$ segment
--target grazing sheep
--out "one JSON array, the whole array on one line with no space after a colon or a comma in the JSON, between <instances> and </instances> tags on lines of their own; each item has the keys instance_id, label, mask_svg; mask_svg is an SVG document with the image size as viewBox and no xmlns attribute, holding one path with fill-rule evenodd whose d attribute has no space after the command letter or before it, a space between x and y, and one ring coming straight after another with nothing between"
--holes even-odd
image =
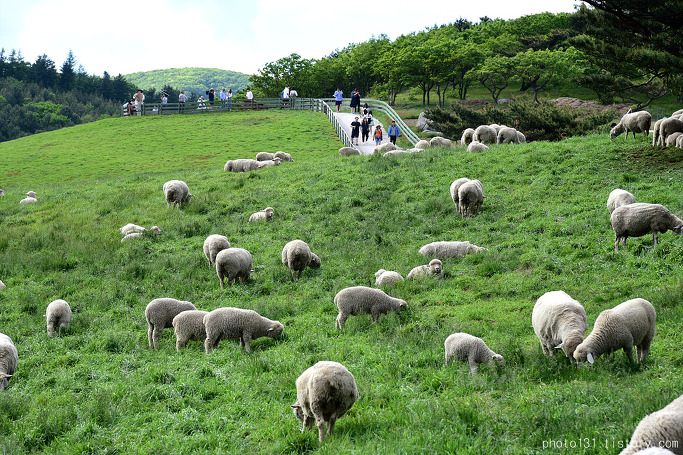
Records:
<instances>
[{"instance_id":1,"label":"grazing sheep","mask_svg":"<svg viewBox=\"0 0 683 455\"><path fill-rule=\"evenodd\" d=\"M452 147L452 141L443 137L439 136L434 136L436 137L431 138L429 142L430 142L430 146L435 147L439 146L446 147Z\"/></svg>"},{"instance_id":2,"label":"grazing sheep","mask_svg":"<svg viewBox=\"0 0 683 455\"><path fill-rule=\"evenodd\" d=\"M62 328L68 328L72 316L72 312L70 306L66 301L59 299L53 301L47 306L45 315L47 332L48 336L53 336L57 327L60 333Z\"/></svg>"},{"instance_id":3,"label":"grazing sheep","mask_svg":"<svg viewBox=\"0 0 683 455\"><path fill-rule=\"evenodd\" d=\"M318 269L321 265L321 261L318 256L311 252L310 248L306 242L298 239L286 243L282 251L282 263L289 268L293 280L300 278L303 271L307 266L313 269ZM295 272L297 275L295 279Z\"/></svg>"},{"instance_id":4,"label":"grazing sheep","mask_svg":"<svg viewBox=\"0 0 683 455\"><path fill-rule=\"evenodd\" d=\"M450 187L450 194L453 201L455 205L456 210L460 213L461 211L460 207L458 191L460 187L465 183L470 181L470 179L463 177L453 181Z\"/></svg>"},{"instance_id":5,"label":"grazing sheep","mask_svg":"<svg viewBox=\"0 0 683 455\"><path fill-rule=\"evenodd\" d=\"M272 207L268 207L260 211L254 213L250 215L249 220L250 223L260 221L268 221L272 220L274 214L274 210Z\"/></svg>"},{"instance_id":6,"label":"grazing sheep","mask_svg":"<svg viewBox=\"0 0 683 455\"><path fill-rule=\"evenodd\" d=\"M207 355L217 347L221 339L240 339L240 344L248 354L250 350L250 344L252 340L261 337L277 338L283 332L284 326L278 321L274 321L264 317L252 310L229 307L222 307L214 310L205 315L203 320L206 332L206 338L204 344Z\"/></svg>"},{"instance_id":7,"label":"grazing sheep","mask_svg":"<svg viewBox=\"0 0 683 455\"><path fill-rule=\"evenodd\" d=\"M230 243L226 237L222 235L217 234L213 234L208 236L205 240L203 246L203 250L204 254L208 261L210 266L214 265L216 261L216 257L219 252L223 250L231 247Z\"/></svg>"},{"instance_id":8,"label":"grazing sheep","mask_svg":"<svg viewBox=\"0 0 683 455\"><path fill-rule=\"evenodd\" d=\"M415 148L425 149L431 146L431 144L429 141L422 139L423 140L419 140L415 145Z\"/></svg>"},{"instance_id":9,"label":"grazing sheep","mask_svg":"<svg viewBox=\"0 0 683 455\"><path fill-rule=\"evenodd\" d=\"M189 191L187 184L183 181L179 180L172 180L167 182L163 186L163 190L168 207L177 207L182 208L182 205L190 200L194 196Z\"/></svg>"},{"instance_id":10,"label":"grazing sheep","mask_svg":"<svg viewBox=\"0 0 683 455\"><path fill-rule=\"evenodd\" d=\"M348 156L359 155L361 154L359 150L353 147L343 147L339 149L339 155L342 156Z\"/></svg>"},{"instance_id":11,"label":"grazing sheep","mask_svg":"<svg viewBox=\"0 0 683 455\"><path fill-rule=\"evenodd\" d=\"M683 133L679 132L674 132L667 137L665 143L666 146L676 146L679 136L680 138L683 134Z\"/></svg>"},{"instance_id":12,"label":"grazing sheep","mask_svg":"<svg viewBox=\"0 0 683 455\"><path fill-rule=\"evenodd\" d=\"M142 227L143 230L138 232L132 231L124 236L121 241L122 243L127 241L131 239L140 237L144 235L148 235L152 234L156 235L160 235L163 231L157 226L152 226L149 231Z\"/></svg>"},{"instance_id":13,"label":"grazing sheep","mask_svg":"<svg viewBox=\"0 0 683 455\"><path fill-rule=\"evenodd\" d=\"M220 281L221 288L224 288L224 278L227 278L228 286L232 286L233 279L239 278L243 285L249 278L252 271L253 261L251 253L245 249L239 248L229 248L219 251L215 258L216 271Z\"/></svg>"},{"instance_id":14,"label":"grazing sheep","mask_svg":"<svg viewBox=\"0 0 683 455\"><path fill-rule=\"evenodd\" d=\"M658 241L658 233L664 233L671 230L680 235L683 230L683 221L662 205L658 204L638 203L633 203L616 208L612 213L610 219L615 235L615 251L618 251L620 240L625 248L626 247L627 237L639 237L651 232L653 233L653 245L656 245Z\"/></svg>"},{"instance_id":15,"label":"grazing sheep","mask_svg":"<svg viewBox=\"0 0 683 455\"><path fill-rule=\"evenodd\" d=\"M382 153L382 154L389 151L397 150L400 148L394 144L390 142L386 142L382 144L375 147L373 153L375 154Z\"/></svg>"},{"instance_id":16,"label":"grazing sheep","mask_svg":"<svg viewBox=\"0 0 683 455\"><path fill-rule=\"evenodd\" d=\"M366 313L371 314L372 322L376 323L382 315L386 314L391 311L398 313L407 306L406 302L402 299L394 298L388 295L381 290L362 286L356 286L343 289L336 294L334 301L339 310L335 325L336 329L343 330L345 322L349 315L356 315Z\"/></svg>"},{"instance_id":17,"label":"grazing sheep","mask_svg":"<svg viewBox=\"0 0 683 455\"><path fill-rule=\"evenodd\" d=\"M18 360L18 352L13 342L10 337L0 332L0 391L5 390L8 386L9 380L13 375L16 369Z\"/></svg>"},{"instance_id":18,"label":"grazing sheep","mask_svg":"<svg viewBox=\"0 0 683 455\"><path fill-rule=\"evenodd\" d=\"M403 282L404 280L402 276L398 272L392 271L388 271L384 269L379 269L375 274L376 279L375 284L376 287L387 286L392 286L398 282Z\"/></svg>"},{"instance_id":19,"label":"grazing sheep","mask_svg":"<svg viewBox=\"0 0 683 455\"><path fill-rule=\"evenodd\" d=\"M439 277L443 277L442 261L438 259L433 259L428 263L430 264L418 266L412 269L409 273L407 277L408 280L428 275L431 275Z\"/></svg>"},{"instance_id":20,"label":"grazing sheep","mask_svg":"<svg viewBox=\"0 0 683 455\"><path fill-rule=\"evenodd\" d=\"M465 361L469 363L470 373L477 373L479 363L487 363L493 360L504 366L504 358L490 349L482 339L466 333L454 333L447 337L444 344L445 348L445 364L452 360Z\"/></svg>"},{"instance_id":21,"label":"grazing sheep","mask_svg":"<svg viewBox=\"0 0 683 455\"><path fill-rule=\"evenodd\" d=\"M532 313L532 324L534 331L539 339L544 355L555 354L555 349L561 349L571 361L576 348L584 339L584 334L587 328L587 319L585 310L581 304L563 291L553 291L543 294L535 303Z\"/></svg>"},{"instance_id":22,"label":"grazing sheep","mask_svg":"<svg viewBox=\"0 0 683 455\"><path fill-rule=\"evenodd\" d=\"M476 141L472 141L468 146L467 148L467 152L470 153L481 153L489 150L488 146L480 142Z\"/></svg>"},{"instance_id":23,"label":"grazing sheep","mask_svg":"<svg viewBox=\"0 0 683 455\"><path fill-rule=\"evenodd\" d=\"M466 146L467 146L473 141L473 137L475 130L471 128L466 128L463 132L460 141L461 145Z\"/></svg>"},{"instance_id":24,"label":"grazing sheep","mask_svg":"<svg viewBox=\"0 0 683 455\"><path fill-rule=\"evenodd\" d=\"M224 166L224 172L230 171L231 172L248 172L253 170L260 169L261 165L259 161L251 159L236 159L236 160L228 160Z\"/></svg>"},{"instance_id":25,"label":"grazing sheep","mask_svg":"<svg viewBox=\"0 0 683 455\"><path fill-rule=\"evenodd\" d=\"M484 197L483 192L483 184L478 180L472 180L462 184L458 189L458 197L461 216L464 218L473 216L475 211L478 212L483 202Z\"/></svg>"},{"instance_id":26,"label":"grazing sheep","mask_svg":"<svg viewBox=\"0 0 683 455\"><path fill-rule=\"evenodd\" d=\"M171 298L158 298L153 300L146 306L145 313L145 317L148 324L148 341L150 349L156 349L162 331L166 328L171 328L173 325L173 319L180 313L187 310L196 310L196 308L190 301L182 301Z\"/></svg>"},{"instance_id":27,"label":"grazing sheep","mask_svg":"<svg viewBox=\"0 0 683 455\"><path fill-rule=\"evenodd\" d=\"M651 343L655 334L656 312L651 303L641 298L636 298L624 302L611 309L602 311L597 317L591 334L580 344L576 348L573 355L577 361L587 360L591 364L603 354L612 352L623 348L626 355L631 363L635 363L632 350L635 345L639 362L644 362L648 355Z\"/></svg>"},{"instance_id":28,"label":"grazing sheep","mask_svg":"<svg viewBox=\"0 0 683 455\"><path fill-rule=\"evenodd\" d=\"M179 313L173 318L172 323L176 337L176 349L179 351L186 346L188 341L199 341L203 342L206 338L206 333L203 320L205 315L209 312L198 310L187 310Z\"/></svg>"},{"instance_id":29,"label":"grazing sheep","mask_svg":"<svg viewBox=\"0 0 683 455\"><path fill-rule=\"evenodd\" d=\"M607 202L607 207L610 213L613 213L616 208L626 205L635 203L635 197L629 192L625 190L616 188L609 194Z\"/></svg>"},{"instance_id":30,"label":"grazing sheep","mask_svg":"<svg viewBox=\"0 0 683 455\"><path fill-rule=\"evenodd\" d=\"M683 454L683 394L663 408L644 417L636 427L629 441L628 445L619 455L628 455L636 453L641 454L673 453L667 450L663 452L652 451L655 449L670 448L675 454L679 455Z\"/></svg>"},{"instance_id":31,"label":"grazing sheep","mask_svg":"<svg viewBox=\"0 0 683 455\"><path fill-rule=\"evenodd\" d=\"M666 140L668 136L676 132L683 132L683 121L675 118L667 118L663 119L659 125L659 132L657 137L657 141L656 145L660 146L664 146L666 144Z\"/></svg>"},{"instance_id":32,"label":"grazing sheep","mask_svg":"<svg viewBox=\"0 0 683 455\"><path fill-rule=\"evenodd\" d=\"M653 147L659 144L659 128L664 118L661 119L657 120L652 128L653 134L653 139L652 143Z\"/></svg>"},{"instance_id":33,"label":"grazing sheep","mask_svg":"<svg viewBox=\"0 0 683 455\"><path fill-rule=\"evenodd\" d=\"M482 143L488 143L495 144L497 140L497 131L494 127L487 125L481 125L476 128L472 138L474 142L475 141Z\"/></svg>"},{"instance_id":34,"label":"grazing sheep","mask_svg":"<svg viewBox=\"0 0 683 455\"><path fill-rule=\"evenodd\" d=\"M424 256L430 256L440 258L442 259L451 257L460 258L468 254L475 254L489 250L487 248L479 247L467 241L439 241L424 245L418 252Z\"/></svg>"},{"instance_id":35,"label":"grazing sheep","mask_svg":"<svg viewBox=\"0 0 683 455\"><path fill-rule=\"evenodd\" d=\"M515 128L507 127L502 127L498 132L496 142L498 144L519 143L519 139L518 132Z\"/></svg>"},{"instance_id":36,"label":"grazing sheep","mask_svg":"<svg viewBox=\"0 0 683 455\"><path fill-rule=\"evenodd\" d=\"M526 138L525 136L522 132L518 131L517 132L517 139L518 143L526 143Z\"/></svg>"},{"instance_id":37,"label":"grazing sheep","mask_svg":"<svg viewBox=\"0 0 683 455\"><path fill-rule=\"evenodd\" d=\"M650 113L646 111L630 112L623 116L618 124L611 129L610 134L610 139L614 139L625 132L627 139L629 132L632 132L635 139L637 133L643 133L643 136L648 136L649 134L652 118Z\"/></svg>"},{"instance_id":38,"label":"grazing sheep","mask_svg":"<svg viewBox=\"0 0 683 455\"><path fill-rule=\"evenodd\" d=\"M340 363L329 361L320 361L303 372L296 380L297 400L292 407L297 418L302 424L301 432L316 425L318 429L320 444L324 441L325 436L333 433L336 420L344 415L358 399L359 395L354 376Z\"/></svg>"}]
</instances>

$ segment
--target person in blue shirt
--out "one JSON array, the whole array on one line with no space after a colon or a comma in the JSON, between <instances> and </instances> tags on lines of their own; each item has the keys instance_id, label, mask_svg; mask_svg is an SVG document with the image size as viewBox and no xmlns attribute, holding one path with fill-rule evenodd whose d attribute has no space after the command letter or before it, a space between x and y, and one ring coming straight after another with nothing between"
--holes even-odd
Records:
<instances>
[{"instance_id":1,"label":"person in blue shirt","mask_svg":"<svg viewBox=\"0 0 683 455\"><path fill-rule=\"evenodd\" d=\"M395 121L392 121L391 125L389 127L387 132L391 143L396 144L397 137L402 135L401 134L399 130L399 129L396 125Z\"/></svg>"},{"instance_id":2,"label":"person in blue shirt","mask_svg":"<svg viewBox=\"0 0 683 455\"><path fill-rule=\"evenodd\" d=\"M339 111L340 113L343 100L343 93L341 89L342 88L337 88L337 89L334 93L335 102L337 109L338 113Z\"/></svg>"}]
</instances>

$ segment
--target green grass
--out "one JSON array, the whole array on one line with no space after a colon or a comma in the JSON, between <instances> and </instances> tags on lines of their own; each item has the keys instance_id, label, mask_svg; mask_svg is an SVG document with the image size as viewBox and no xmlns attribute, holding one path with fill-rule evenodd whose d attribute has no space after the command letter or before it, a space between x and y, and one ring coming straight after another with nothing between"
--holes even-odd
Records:
<instances>
[{"instance_id":1,"label":"green grass","mask_svg":"<svg viewBox=\"0 0 683 455\"><path fill-rule=\"evenodd\" d=\"M271 111L220 115L112 119L0 144L4 198L0 199L0 277L8 287L0 293L0 331L11 336L20 352L19 367L7 390L0 394L0 453L143 453L398 453L521 454L570 452L543 446L552 440L584 441L584 446L569 453L615 454L643 416L662 407L682 392L682 292L683 240L668 231L653 248L650 235L630 240L627 249L615 254L606 203L608 193L617 186L633 192L638 201L663 203L681 216L683 152L652 150L645 138L609 140L606 134L552 142L493 147L485 154L466 154L463 149L435 149L396 158L338 156L339 144L324 115ZM631 367L622 352L601 358L592 366L571 367L564 358L544 358L530 324L532 305L543 292L562 288L586 307L591 327L600 311L634 297L649 299L658 311L658 332L646 364ZM283 338L255 340L248 356L235 341L225 341L208 357L197 341L178 354L171 328L164 331L158 352L147 347L144 307L157 296L184 299L207 311L227 305L249 308L286 325ZM429 261L416 253L420 246L435 240L467 240L490 249L489 253L444 261L445 279L404 282L388 292L409 302L407 311L372 324L369 316L350 317L343 332L335 331L333 296L348 285L371 285L379 267L407 274L412 267ZM337 424L336 432L320 448L315 431L302 434L289 406L296 400L295 379L318 359L340 361L355 375L361 398ZM256 271L248 283L223 290L201 251L204 238L213 233L225 234L233 245L251 251ZM443 365L443 340L458 330L479 336L506 359L506 367L482 366L478 375L470 375L466 364ZM482 180L487 198L478 217L462 220L455 212L448 190L451 181L463 176ZM293 283L279 256L285 243L296 238L304 239L323 260L321 269L305 271L301 280ZM279 149L291 153L295 162L244 174L223 173L224 161ZM57 297L69 301L74 311L72 325L59 337L47 338L43 313L48 303ZM166 180L184 179L195 196L183 210L168 210L160 188ZM129 222L162 227L163 235L121 244L118 228ZM269 205L276 209L272 222L248 225L248 215ZM29 189L38 192L38 204L21 207L18 202Z\"/></svg>"}]
</instances>

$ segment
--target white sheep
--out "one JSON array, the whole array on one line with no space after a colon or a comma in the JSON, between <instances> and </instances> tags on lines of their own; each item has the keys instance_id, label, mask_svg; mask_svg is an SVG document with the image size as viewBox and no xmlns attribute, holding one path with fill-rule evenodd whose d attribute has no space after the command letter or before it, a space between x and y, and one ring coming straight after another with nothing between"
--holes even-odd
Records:
<instances>
[{"instance_id":1,"label":"white sheep","mask_svg":"<svg viewBox=\"0 0 683 455\"><path fill-rule=\"evenodd\" d=\"M237 172L248 172L253 170L260 169L260 162L256 160L250 159L237 159L235 160L228 160L224 166L224 171Z\"/></svg>"},{"instance_id":2,"label":"white sheep","mask_svg":"<svg viewBox=\"0 0 683 455\"><path fill-rule=\"evenodd\" d=\"M256 156L256 161L262 161L275 160L273 159L278 158L282 161L294 162L290 154L282 151L279 151L274 153L264 152L259 152Z\"/></svg>"},{"instance_id":3,"label":"white sheep","mask_svg":"<svg viewBox=\"0 0 683 455\"><path fill-rule=\"evenodd\" d=\"M648 136L649 134L652 118L650 113L646 111L630 112L630 111L623 116L618 124L611 129L610 134L610 139L614 139L625 132L627 139L629 132L633 133L633 137L635 138L637 133L643 133L643 136Z\"/></svg>"},{"instance_id":4,"label":"white sheep","mask_svg":"<svg viewBox=\"0 0 683 455\"><path fill-rule=\"evenodd\" d=\"M683 149L683 135L679 135L676 142L676 147L682 149Z\"/></svg>"},{"instance_id":5,"label":"white sheep","mask_svg":"<svg viewBox=\"0 0 683 455\"><path fill-rule=\"evenodd\" d=\"M264 221L268 221L272 220L274 213L273 207L267 207L260 211L254 213L250 215L249 219L249 223L253 222Z\"/></svg>"},{"instance_id":6,"label":"white sheep","mask_svg":"<svg viewBox=\"0 0 683 455\"><path fill-rule=\"evenodd\" d=\"M221 288L224 288L224 278L227 278L228 286L232 286L232 283L237 277L243 285L249 279L253 265L253 260L250 252L241 248L229 248L219 251L215 260L216 269L220 282Z\"/></svg>"},{"instance_id":7,"label":"white sheep","mask_svg":"<svg viewBox=\"0 0 683 455\"><path fill-rule=\"evenodd\" d=\"M7 287L0 279L0 290L5 289Z\"/></svg>"},{"instance_id":8,"label":"white sheep","mask_svg":"<svg viewBox=\"0 0 683 455\"><path fill-rule=\"evenodd\" d=\"M339 363L330 361L320 361L303 372L296 380L297 400L292 407L295 415L302 424L301 432L316 425L318 429L320 444L324 441L325 436L333 433L336 420L344 415L358 399L359 395L354 377L345 366Z\"/></svg>"},{"instance_id":9,"label":"white sheep","mask_svg":"<svg viewBox=\"0 0 683 455\"><path fill-rule=\"evenodd\" d=\"M532 324L534 331L539 339L543 351L545 355L555 354L555 349L561 349L571 361L576 347L583 342L585 332L587 328L587 319L585 310L582 305L563 291L551 291L540 296L534 306L532 313Z\"/></svg>"},{"instance_id":10,"label":"white sheep","mask_svg":"<svg viewBox=\"0 0 683 455\"><path fill-rule=\"evenodd\" d=\"M226 237L222 235L216 234L212 234L207 237L204 242L203 246L203 250L204 254L208 261L210 266L213 266L215 263L217 254L223 250L231 247L230 243Z\"/></svg>"},{"instance_id":11,"label":"white sheep","mask_svg":"<svg viewBox=\"0 0 683 455\"><path fill-rule=\"evenodd\" d=\"M13 342L10 337L0 332L0 391L5 390L8 386L9 380L15 373L18 361L18 352Z\"/></svg>"},{"instance_id":12,"label":"white sheep","mask_svg":"<svg viewBox=\"0 0 683 455\"><path fill-rule=\"evenodd\" d=\"M465 177L454 180L450 187L450 194L453 201L456 209L460 214L460 208L458 191L460 187L465 183L470 181L470 179Z\"/></svg>"},{"instance_id":13,"label":"white sheep","mask_svg":"<svg viewBox=\"0 0 683 455\"><path fill-rule=\"evenodd\" d=\"M37 197L37 193L34 191L28 191L26 194L27 198L28 197L36 198Z\"/></svg>"},{"instance_id":14,"label":"white sheep","mask_svg":"<svg viewBox=\"0 0 683 455\"><path fill-rule=\"evenodd\" d=\"M147 229L141 226L131 223L129 223L124 226L120 228L121 234L125 236L132 233L141 233L146 231ZM161 234L161 229L157 226L153 226L149 229L156 234Z\"/></svg>"},{"instance_id":15,"label":"white sheep","mask_svg":"<svg viewBox=\"0 0 683 455\"><path fill-rule=\"evenodd\" d=\"M665 143L666 146L676 146L679 137L683 136L683 133L679 132L675 132L667 136Z\"/></svg>"},{"instance_id":16,"label":"white sheep","mask_svg":"<svg viewBox=\"0 0 683 455\"><path fill-rule=\"evenodd\" d=\"M468 254L474 254L488 251L488 248L479 247L467 241L437 241L424 245L419 249L419 253L424 256L429 256L436 257L441 259L450 257L459 258L463 257Z\"/></svg>"},{"instance_id":17,"label":"white sheep","mask_svg":"<svg viewBox=\"0 0 683 455\"><path fill-rule=\"evenodd\" d=\"M462 218L473 216L475 211L479 211L485 197L483 194L483 186L481 182L475 179L464 183L458 188L458 200Z\"/></svg>"},{"instance_id":18,"label":"white sheep","mask_svg":"<svg viewBox=\"0 0 683 455\"><path fill-rule=\"evenodd\" d=\"M343 289L335 295L334 302L337 307L339 312L335 325L336 329L343 330L345 322L349 315L367 314L371 314L372 322L376 323L382 315L386 314L391 311L398 313L408 306L404 300L389 296L381 290L362 286L356 286Z\"/></svg>"},{"instance_id":19,"label":"white sheep","mask_svg":"<svg viewBox=\"0 0 683 455\"><path fill-rule=\"evenodd\" d=\"M182 301L171 298L158 298L153 300L146 306L145 313L145 317L148 324L148 341L150 349L156 349L160 337L162 332L165 328L172 328L173 318L183 311L190 310L196 310L196 308L190 301Z\"/></svg>"},{"instance_id":20,"label":"white sheep","mask_svg":"<svg viewBox=\"0 0 683 455\"><path fill-rule=\"evenodd\" d=\"M438 259L432 259L428 264L415 267L410 271L406 279L411 280L416 278L425 276L430 275L439 277L443 277L442 261Z\"/></svg>"},{"instance_id":21,"label":"white sheep","mask_svg":"<svg viewBox=\"0 0 683 455\"><path fill-rule=\"evenodd\" d=\"M525 136L522 132L518 131L517 132L517 139L518 143L526 143L526 138Z\"/></svg>"},{"instance_id":22,"label":"white sheep","mask_svg":"<svg viewBox=\"0 0 683 455\"><path fill-rule=\"evenodd\" d=\"M480 142L476 141L471 141L467 147L467 152L470 153L481 153L489 150L488 146Z\"/></svg>"},{"instance_id":23,"label":"white sheep","mask_svg":"<svg viewBox=\"0 0 683 455\"><path fill-rule=\"evenodd\" d=\"M382 144L375 147L373 153L376 154L382 154L386 152L396 150L400 148L394 144L390 142L386 142Z\"/></svg>"},{"instance_id":24,"label":"white sheep","mask_svg":"<svg viewBox=\"0 0 683 455\"><path fill-rule=\"evenodd\" d=\"M283 247L281 258L283 264L289 268L293 280L300 278L303 271L306 267L317 269L321 267L321 260L316 254L312 253L307 243L301 240L297 239L289 242Z\"/></svg>"},{"instance_id":25,"label":"white sheep","mask_svg":"<svg viewBox=\"0 0 683 455\"><path fill-rule=\"evenodd\" d=\"M37 202L36 193L32 191L30 191L26 193L26 197L20 200L20 204L28 204L35 203Z\"/></svg>"},{"instance_id":26,"label":"white sheep","mask_svg":"<svg viewBox=\"0 0 683 455\"><path fill-rule=\"evenodd\" d=\"M507 127L501 127L497 134L496 143L498 144L519 143L520 138L518 132L515 128Z\"/></svg>"},{"instance_id":27,"label":"white sheep","mask_svg":"<svg viewBox=\"0 0 683 455\"><path fill-rule=\"evenodd\" d=\"M284 327L282 323L268 319L251 310L229 307L224 307L213 310L204 316L204 325L206 332L206 338L204 344L206 353L208 354L217 347L221 339L239 339L241 347L249 354L251 341L260 337L278 338L283 331Z\"/></svg>"},{"instance_id":28,"label":"white sheep","mask_svg":"<svg viewBox=\"0 0 683 455\"><path fill-rule=\"evenodd\" d=\"M635 203L635 197L629 192L625 190L617 188L610 192L607 202L607 207L611 215L616 208L626 205Z\"/></svg>"},{"instance_id":29,"label":"white sheep","mask_svg":"<svg viewBox=\"0 0 683 455\"><path fill-rule=\"evenodd\" d=\"M448 336L444 342L445 350L445 361L446 365L450 360L455 360L468 362L471 373L477 373L479 363L488 363L492 360L504 366L504 358L490 349L482 339L466 333L455 333Z\"/></svg>"},{"instance_id":30,"label":"white sheep","mask_svg":"<svg viewBox=\"0 0 683 455\"><path fill-rule=\"evenodd\" d=\"M375 287L388 286L392 286L398 282L403 282L404 278L396 271L388 271L384 269L379 269L375 274Z\"/></svg>"},{"instance_id":31,"label":"white sheep","mask_svg":"<svg viewBox=\"0 0 683 455\"><path fill-rule=\"evenodd\" d=\"M204 342L206 338L206 333L203 320L205 315L209 312L200 310L185 310L176 315L172 320L172 324L176 337L176 348L178 352L185 347L188 341L199 341Z\"/></svg>"},{"instance_id":32,"label":"white sheep","mask_svg":"<svg viewBox=\"0 0 683 455\"><path fill-rule=\"evenodd\" d=\"M46 327L48 336L53 336L57 327L60 333L62 328L68 328L72 316L72 312L69 304L65 301L61 299L57 299L48 304L44 317L46 318Z\"/></svg>"},{"instance_id":33,"label":"white sheep","mask_svg":"<svg viewBox=\"0 0 683 455\"><path fill-rule=\"evenodd\" d=\"M651 343L655 334L656 312L652 304L643 298L636 298L624 302L611 309L602 311L597 317L591 334L580 344L576 348L573 355L578 362L586 360L591 364L603 354L623 349L631 363L635 363L632 351L634 345L637 350L637 357L640 362L644 362L648 355Z\"/></svg>"},{"instance_id":34,"label":"white sheep","mask_svg":"<svg viewBox=\"0 0 683 455\"><path fill-rule=\"evenodd\" d=\"M615 251L618 251L620 240L625 248L626 247L627 237L639 237L651 232L653 233L653 245L656 245L658 241L658 233L664 233L671 230L680 235L683 230L683 221L662 205L658 204L638 203L634 203L616 208L612 213L610 220L613 229L615 233Z\"/></svg>"},{"instance_id":35,"label":"white sheep","mask_svg":"<svg viewBox=\"0 0 683 455\"><path fill-rule=\"evenodd\" d=\"M670 117L670 118L663 119L659 125L659 127L656 145L660 146L664 146L666 144L666 140L668 136L676 132L683 132L683 122L679 119Z\"/></svg>"},{"instance_id":36,"label":"white sheep","mask_svg":"<svg viewBox=\"0 0 683 455\"><path fill-rule=\"evenodd\" d=\"M425 149L431 146L431 143L428 141L424 139L420 139L415 145L415 148Z\"/></svg>"},{"instance_id":37,"label":"white sheep","mask_svg":"<svg viewBox=\"0 0 683 455\"><path fill-rule=\"evenodd\" d=\"M272 160L259 161L258 169L261 169L267 167L275 166L281 164L281 159L276 157Z\"/></svg>"},{"instance_id":38,"label":"white sheep","mask_svg":"<svg viewBox=\"0 0 683 455\"><path fill-rule=\"evenodd\" d=\"M359 155L361 154L359 150L353 147L343 147L339 149L339 155L342 156L350 156Z\"/></svg>"},{"instance_id":39,"label":"white sheep","mask_svg":"<svg viewBox=\"0 0 683 455\"><path fill-rule=\"evenodd\" d=\"M414 152L412 152L407 150L397 149L395 150L391 150L386 152L381 156L385 157L396 156L400 156L410 154Z\"/></svg>"},{"instance_id":40,"label":"white sheep","mask_svg":"<svg viewBox=\"0 0 683 455\"><path fill-rule=\"evenodd\" d=\"M162 187L168 207L177 207L182 208L182 205L190 200L194 196L189 191L189 187L184 181L178 180L172 180L165 183Z\"/></svg>"},{"instance_id":41,"label":"white sheep","mask_svg":"<svg viewBox=\"0 0 683 455\"><path fill-rule=\"evenodd\" d=\"M132 239L152 234L156 235L160 235L163 231L157 226L152 226L149 231L142 227L143 230L137 232L133 231L125 235L121 240L122 243Z\"/></svg>"},{"instance_id":42,"label":"white sheep","mask_svg":"<svg viewBox=\"0 0 683 455\"><path fill-rule=\"evenodd\" d=\"M636 453L642 455L647 453L651 454L672 453L671 451L659 452L652 450L657 449L670 448L675 454L679 455L683 454L683 394L663 408L644 417L636 427L629 441L628 445L619 455L630 455Z\"/></svg>"},{"instance_id":43,"label":"white sheep","mask_svg":"<svg viewBox=\"0 0 683 455\"><path fill-rule=\"evenodd\" d=\"M460 140L460 144L464 146L468 146L472 141L475 130L472 128L466 128L463 132Z\"/></svg>"},{"instance_id":44,"label":"white sheep","mask_svg":"<svg viewBox=\"0 0 683 455\"><path fill-rule=\"evenodd\" d=\"M430 142L430 146L435 147L439 146L446 147L452 147L452 141L449 139L440 136L436 136L432 138L431 138L429 142Z\"/></svg>"},{"instance_id":45,"label":"white sheep","mask_svg":"<svg viewBox=\"0 0 683 455\"><path fill-rule=\"evenodd\" d=\"M653 139L652 143L653 147L659 144L659 128L662 122L666 118L662 118L662 119L657 120L652 128L653 134Z\"/></svg>"},{"instance_id":46,"label":"white sheep","mask_svg":"<svg viewBox=\"0 0 683 455\"><path fill-rule=\"evenodd\" d=\"M475 130L472 138L474 142L475 141L486 144L488 143L495 144L497 140L497 131L494 127L487 125L479 125Z\"/></svg>"}]
</instances>

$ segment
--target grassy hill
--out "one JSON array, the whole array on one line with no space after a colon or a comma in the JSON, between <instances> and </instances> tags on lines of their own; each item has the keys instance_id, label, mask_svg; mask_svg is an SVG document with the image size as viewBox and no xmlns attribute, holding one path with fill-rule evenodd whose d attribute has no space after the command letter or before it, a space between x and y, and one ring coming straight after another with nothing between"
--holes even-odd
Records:
<instances>
[{"instance_id":1,"label":"grassy hill","mask_svg":"<svg viewBox=\"0 0 683 455\"><path fill-rule=\"evenodd\" d=\"M123 75L128 81L143 89L149 89L153 88L160 90L168 85L179 90L184 90L189 93L203 93L211 87L219 89L223 87L227 88L232 88L233 92L244 89L248 84L249 75L233 71L224 70L213 68L170 68L143 72L139 72Z\"/></svg>"},{"instance_id":2,"label":"grassy hill","mask_svg":"<svg viewBox=\"0 0 683 455\"><path fill-rule=\"evenodd\" d=\"M461 454L618 453L643 416L662 407L682 393L683 293L683 239L670 232L660 235L660 244L653 248L650 235L630 240L627 250L615 252L605 199L618 186L634 193L638 201L660 202L681 215L683 152L677 149L652 150L645 138L609 140L607 134L567 139L561 142L495 146L485 154L465 154L463 149L434 149L397 158L337 156L340 145L325 116L307 112L260 111L198 116L116 118L2 143L4 198L0 198L0 278L8 287L0 292L0 331L12 337L20 353L18 370L0 397L0 452L5 453L456 453ZM645 365L631 366L621 351L601 358L592 366L571 367L564 357L545 358L531 327L531 308L541 293L562 288L585 306L591 328L600 311L637 296L650 300L657 310L657 334ZM247 356L235 340L226 340L208 357L198 341L177 353L172 329L165 330L158 351L148 349L144 307L158 296L188 300L204 311L228 305L252 309L285 325L282 339L258 339ZM334 294L351 285L371 285L379 267L406 274L413 267L430 261L416 253L421 245L437 240L467 240L490 249L489 253L444 261L445 278L403 282L387 292L408 302L405 313L388 315L373 325L367 315L350 317L343 331L335 331ZM318 360L341 361L355 376L361 397L320 448L314 431L303 433L289 406L296 400L295 379ZM255 271L247 284L222 289L202 253L203 239L218 232L253 254ZM484 366L473 376L465 364L443 365L443 341L459 330L479 336L506 359L506 367ZM478 216L463 221L455 212L448 190L451 181L463 176L482 180L487 197ZM306 241L323 262L294 283L279 259L283 245L296 237ZM223 173L224 161L279 149L291 153L295 162L244 174ZM61 337L47 338L43 313L49 301L59 298L69 301L75 315ZM185 180L195 196L183 210L167 209L160 187L171 178ZM118 228L127 223L160 226L164 234L122 244ZM275 217L270 223L247 224L250 213L273 205ZM17 203L29 189L38 192L38 203L26 206Z\"/></svg>"}]
</instances>

